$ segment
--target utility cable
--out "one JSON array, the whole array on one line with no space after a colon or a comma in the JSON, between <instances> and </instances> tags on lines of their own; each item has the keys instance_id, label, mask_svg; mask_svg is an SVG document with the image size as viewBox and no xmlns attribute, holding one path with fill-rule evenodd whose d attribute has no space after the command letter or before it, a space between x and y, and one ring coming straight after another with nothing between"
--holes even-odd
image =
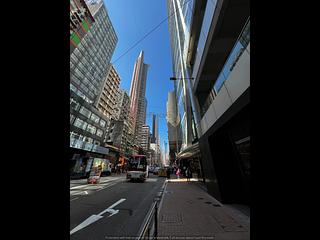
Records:
<instances>
[{"instance_id":1,"label":"utility cable","mask_svg":"<svg viewBox=\"0 0 320 240\"><path fill-rule=\"evenodd\" d=\"M114 61L111 64L113 65L114 64L120 59L128 53L136 46L146 38L153 32L158 28L166 21L178 11L178 8L177 10L172 13L172 14L168 16L164 19L157 25L153 28L141 38L135 43L127 50ZM182 6L183 6L187 3L191 1L192 0L187 0L189 1L184 2Z\"/></svg>"}]
</instances>

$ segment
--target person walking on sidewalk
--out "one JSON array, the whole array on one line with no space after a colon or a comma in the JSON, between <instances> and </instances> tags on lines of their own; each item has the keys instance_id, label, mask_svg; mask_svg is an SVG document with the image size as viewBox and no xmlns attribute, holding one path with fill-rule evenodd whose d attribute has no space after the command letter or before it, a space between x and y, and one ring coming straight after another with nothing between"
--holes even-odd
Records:
<instances>
[{"instance_id":1,"label":"person walking on sidewalk","mask_svg":"<svg viewBox=\"0 0 320 240\"><path fill-rule=\"evenodd\" d=\"M180 179L181 171L179 167L176 172L177 178Z\"/></svg>"},{"instance_id":2,"label":"person walking on sidewalk","mask_svg":"<svg viewBox=\"0 0 320 240\"><path fill-rule=\"evenodd\" d=\"M186 170L186 174L187 182L189 182L190 181L191 173L190 167L187 167Z\"/></svg>"},{"instance_id":3,"label":"person walking on sidewalk","mask_svg":"<svg viewBox=\"0 0 320 240\"><path fill-rule=\"evenodd\" d=\"M166 173L167 175L167 179L170 179L171 170L170 167L167 167Z\"/></svg>"}]
</instances>

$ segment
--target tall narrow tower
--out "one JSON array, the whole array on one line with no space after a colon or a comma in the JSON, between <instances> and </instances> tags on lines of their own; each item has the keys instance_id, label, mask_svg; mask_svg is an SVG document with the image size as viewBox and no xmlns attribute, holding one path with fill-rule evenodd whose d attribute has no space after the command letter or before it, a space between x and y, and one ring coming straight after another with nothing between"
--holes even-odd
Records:
<instances>
[{"instance_id":1,"label":"tall narrow tower","mask_svg":"<svg viewBox=\"0 0 320 240\"><path fill-rule=\"evenodd\" d=\"M134 68L131 84L130 91L130 115L133 121L132 124L132 130L134 138L134 143L140 145L140 139L142 139L142 127L145 123L146 114L145 113L146 109L146 105L145 96L146 88L147 72L149 65L144 63L144 53L145 52L141 51L138 58L135 63Z\"/></svg>"}]
</instances>

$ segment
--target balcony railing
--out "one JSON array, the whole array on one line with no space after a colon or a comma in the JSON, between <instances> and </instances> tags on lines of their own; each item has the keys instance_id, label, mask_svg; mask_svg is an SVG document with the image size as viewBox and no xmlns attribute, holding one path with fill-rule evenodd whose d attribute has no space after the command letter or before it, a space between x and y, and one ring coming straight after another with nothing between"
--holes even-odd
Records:
<instances>
[{"instance_id":1,"label":"balcony railing","mask_svg":"<svg viewBox=\"0 0 320 240\"><path fill-rule=\"evenodd\" d=\"M250 18L249 18L246 23L241 32L226 62L214 85L214 89L215 93L219 92L222 86L222 85L226 80L235 66L244 51L249 43L250 43Z\"/></svg>"},{"instance_id":2,"label":"balcony railing","mask_svg":"<svg viewBox=\"0 0 320 240\"><path fill-rule=\"evenodd\" d=\"M228 78L230 74L236 65L238 61L250 42L250 19L249 17L241 32L234 46L231 51L229 56L224 65L215 83L211 93L208 96L205 102L202 107L201 112L201 116L203 116L209 108L215 97L218 94L224 83Z\"/></svg>"}]
</instances>

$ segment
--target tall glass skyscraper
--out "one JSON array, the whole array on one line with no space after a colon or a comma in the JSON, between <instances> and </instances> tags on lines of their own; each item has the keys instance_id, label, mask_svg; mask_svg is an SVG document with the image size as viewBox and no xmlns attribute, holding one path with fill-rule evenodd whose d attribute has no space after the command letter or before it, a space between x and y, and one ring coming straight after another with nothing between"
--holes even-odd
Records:
<instances>
[{"instance_id":1,"label":"tall glass skyscraper","mask_svg":"<svg viewBox=\"0 0 320 240\"><path fill-rule=\"evenodd\" d=\"M146 117L146 102L145 95L146 89L147 73L149 65L144 63L144 53L145 52L141 51L138 58L135 63L134 68L131 84L130 91L130 116L133 121L132 128L135 141L136 144L140 144L140 142L142 131L142 127L145 123Z\"/></svg>"},{"instance_id":2,"label":"tall glass skyscraper","mask_svg":"<svg viewBox=\"0 0 320 240\"><path fill-rule=\"evenodd\" d=\"M187 56L190 39L190 26L194 3L194 0L167 0L167 7L168 7L170 42L172 53L173 72L175 78L181 78L181 80L177 80L174 85L177 99L178 111L179 123L182 129L181 150L192 144L192 143L197 137L197 133L192 129L196 129L194 118L196 114L194 113L195 109L191 88L192 88L190 79L190 68L187 64Z\"/></svg>"},{"instance_id":3,"label":"tall glass skyscraper","mask_svg":"<svg viewBox=\"0 0 320 240\"><path fill-rule=\"evenodd\" d=\"M171 115L170 121L174 123L181 119L179 123L182 130L182 144L175 159L180 165L192 166L194 172L206 182L208 192L218 199L223 202L233 202L250 203L250 117L249 113L250 77L250 0L231 0L227 1L209 0L167 0L170 39L173 67L173 76L175 80L176 105L177 116ZM175 102L168 98L168 111L175 111L175 107L169 104Z\"/></svg>"}]
</instances>

